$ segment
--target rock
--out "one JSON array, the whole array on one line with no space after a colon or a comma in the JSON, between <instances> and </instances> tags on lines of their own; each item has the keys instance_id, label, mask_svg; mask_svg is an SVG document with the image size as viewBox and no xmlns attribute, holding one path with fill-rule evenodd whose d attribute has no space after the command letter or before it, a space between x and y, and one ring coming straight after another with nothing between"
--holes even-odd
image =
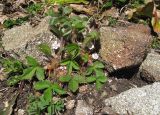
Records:
<instances>
[{"instance_id":1,"label":"rock","mask_svg":"<svg viewBox=\"0 0 160 115\"><path fill-rule=\"evenodd\" d=\"M25 115L25 111L23 109L19 109L18 111L18 115Z\"/></svg>"},{"instance_id":2,"label":"rock","mask_svg":"<svg viewBox=\"0 0 160 115\"><path fill-rule=\"evenodd\" d=\"M160 54L153 52L152 52L148 54L146 58L142 64L140 68L140 76L144 79L150 82L160 81Z\"/></svg>"},{"instance_id":3,"label":"rock","mask_svg":"<svg viewBox=\"0 0 160 115\"><path fill-rule=\"evenodd\" d=\"M77 102L77 106L75 111L75 115L93 115L93 108L88 105L82 100L78 100Z\"/></svg>"},{"instance_id":4,"label":"rock","mask_svg":"<svg viewBox=\"0 0 160 115\"><path fill-rule=\"evenodd\" d=\"M119 27L115 28L111 27L101 27L100 30L101 35L100 40L101 45L100 54L102 58L108 65L109 71L112 72L113 70L117 70L137 66L141 64L149 49L149 47L151 43L151 38L150 31L149 27L139 24L135 25L131 25L126 27Z\"/></svg>"},{"instance_id":5,"label":"rock","mask_svg":"<svg viewBox=\"0 0 160 115\"><path fill-rule=\"evenodd\" d=\"M134 88L124 92L114 97L109 98L105 100L105 105L106 107L110 107L112 111L116 112L117 113L122 115L126 114L141 115L158 115L160 112L160 82L155 82L154 84L141 87L142 88Z\"/></svg>"},{"instance_id":6,"label":"rock","mask_svg":"<svg viewBox=\"0 0 160 115\"><path fill-rule=\"evenodd\" d=\"M33 27L27 23L24 25L15 27L9 30L7 30L4 32L4 36L2 37L2 41L4 48L6 51L10 51L14 52L19 55L22 60L28 55L30 55L37 58L40 58L42 54L40 56L40 52L37 49L37 45L41 44L42 43L48 43L51 47L52 42L54 41L56 37L50 32L49 27L49 21L50 17L44 17L46 18L42 19L40 23L35 27Z\"/></svg>"},{"instance_id":7,"label":"rock","mask_svg":"<svg viewBox=\"0 0 160 115\"><path fill-rule=\"evenodd\" d=\"M0 4L0 15L2 15L4 7L4 5L2 4Z\"/></svg>"},{"instance_id":8,"label":"rock","mask_svg":"<svg viewBox=\"0 0 160 115\"><path fill-rule=\"evenodd\" d=\"M68 101L67 101L66 105L66 109L73 109L75 105L75 100L70 100Z\"/></svg>"}]
</instances>

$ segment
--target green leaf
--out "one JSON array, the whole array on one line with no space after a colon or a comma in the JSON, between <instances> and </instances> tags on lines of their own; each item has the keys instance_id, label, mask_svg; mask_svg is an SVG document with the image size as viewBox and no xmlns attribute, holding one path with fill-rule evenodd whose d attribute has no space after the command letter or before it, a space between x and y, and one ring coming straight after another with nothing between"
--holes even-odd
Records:
<instances>
[{"instance_id":1,"label":"green leaf","mask_svg":"<svg viewBox=\"0 0 160 115\"><path fill-rule=\"evenodd\" d=\"M101 89L103 85L100 81L96 80L96 89L99 90Z\"/></svg>"},{"instance_id":2,"label":"green leaf","mask_svg":"<svg viewBox=\"0 0 160 115\"><path fill-rule=\"evenodd\" d=\"M14 76L10 77L7 81L7 84L10 86L17 84L21 79L21 76Z\"/></svg>"},{"instance_id":3,"label":"green leaf","mask_svg":"<svg viewBox=\"0 0 160 115\"><path fill-rule=\"evenodd\" d=\"M51 83L52 82L46 80L44 81L39 81L35 83L34 84L34 89L38 90L42 90L50 87Z\"/></svg>"},{"instance_id":4,"label":"green leaf","mask_svg":"<svg viewBox=\"0 0 160 115\"><path fill-rule=\"evenodd\" d=\"M77 81L79 83L86 83L86 81L85 77L80 75L77 75L72 78Z\"/></svg>"},{"instance_id":5,"label":"green leaf","mask_svg":"<svg viewBox=\"0 0 160 115\"><path fill-rule=\"evenodd\" d=\"M72 12L72 8L71 8L67 6L65 7L63 7L63 11L64 15L68 15Z\"/></svg>"},{"instance_id":6,"label":"green leaf","mask_svg":"<svg viewBox=\"0 0 160 115\"><path fill-rule=\"evenodd\" d=\"M102 69L106 66L102 65L104 64L98 61L97 61L93 63L93 66L96 68L100 68Z\"/></svg>"},{"instance_id":7,"label":"green leaf","mask_svg":"<svg viewBox=\"0 0 160 115\"><path fill-rule=\"evenodd\" d=\"M52 90L53 89L49 88L45 90L43 96L44 94L44 99L48 102L50 102L52 99Z\"/></svg>"},{"instance_id":8,"label":"green leaf","mask_svg":"<svg viewBox=\"0 0 160 115\"><path fill-rule=\"evenodd\" d=\"M78 89L79 85L77 81L73 79L69 82L68 87L72 92L76 92Z\"/></svg>"},{"instance_id":9,"label":"green leaf","mask_svg":"<svg viewBox=\"0 0 160 115\"><path fill-rule=\"evenodd\" d=\"M50 56L52 55L52 51L50 47L45 43L41 43L43 44L38 45L38 49L45 54L45 55Z\"/></svg>"},{"instance_id":10,"label":"green leaf","mask_svg":"<svg viewBox=\"0 0 160 115\"><path fill-rule=\"evenodd\" d=\"M73 58L77 57L80 53L80 46L79 48L78 44L68 44L65 48L65 49L72 57Z\"/></svg>"},{"instance_id":11,"label":"green leaf","mask_svg":"<svg viewBox=\"0 0 160 115\"><path fill-rule=\"evenodd\" d=\"M30 56L28 56L26 57L27 63L29 66L39 66L39 64L36 59Z\"/></svg>"},{"instance_id":12,"label":"green leaf","mask_svg":"<svg viewBox=\"0 0 160 115\"><path fill-rule=\"evenodd\" d=\"M103 71L104 70L97 68L99 69L96 69L94 70L96 74L96 76L104 76L105 75Z\"/></svg>"},{"instance_id":13,"label":"green leaf","mask_svg":"<svg viewBox=\"0 0 160 115\"><path fill-rule=\"evenodd\" d=\"M28 68L24 70L24 74L22 76L22 80L31 80L35 74L37 68L35 67L32 67Z\"/></svg>"},{"instance_id":14,"label":"green leaf","mask_svg":"<svg viewBox=\"0 0 160 115\"><path fill-rule=\"evenodd\" d=\"M36 74L37 79L40 80L44 80L45 78L44 72L45 72L43 68L39 67L37 67Z\"/></svg>"},{"instance_id":15,"label":"green leaf","mask_svg":"<svg viewBox=\"0 0 160 115\"><path fill-rule=\"evenodd\" d=\"M88 62L89 58L89 56L87 52L86 54L85 54L82 56L81 57L82 59L85 63Z\"/></svg>"},{"instance_id":16,"label":"green leaf","mask_svg":"<svg viewBox=\"0 0 160 115\"><path fill-rule=\"evenodd\" d=\"M71 78L71 76L70 75L66 75L61 77L58 79L62 82L69 82Z\"/></svg>"},{"instance_id":17,"label":"green leaf","mask_svg":"<svg viewBox=\"0 0 160 115\"><path fill-rule=\"evenodd\" d=\"M66 90L65 92L57 83L54 83L52 86L53 91L54 91L59 94L62 95L66 94Z\"/></svg>"},{"instance_id":18,"label":"green leaf","mask_svg":"<svg viewBox=\"0 0 160 115\"><path fill-rule=\"evenodd\" d=\"M71 63L73 68L77 70L79 70L79 66L77 62L76 61L72 61L72 63Z\"/></svg>"},{"instance_id":19,"label":"green leaf","mask_svg":"<svg viewBox=\"0 0 160 115\"><path fill-rule=\"evenodd\" d=\"M62 61L61 62L60 64L64 66L64 65L68 65L70 62L70 60L68 59L66 59Z\"/></svg>"},{"instance_id":20,"label":"green leaf","mask_svg":"<svg viewBox=\"0 0 160 115\"><path fill-rule=\"evenodd\" d=\"M107 77L105 76L98 76L97 80L103 83L107 82Z\"/></svg>"},{"instance_id":21,"label":"green leaf","mask_svg":"<svg viewBox=\"0 0 160 115\"><path fill-rule=\"evenodd\" d=\"M93 73L94 68L91 66L87 68L86 75L91 75L89 74Z\"/></svg>"},{"instance_id":22,"label":"green leaf","mask_svg":"<svg viewBox=\"0 0 160 115\"><path fill-rule=\"evenodd\" d=\"M87 77L86 80L88 83L92 83L92 82L96 81L96 76L89 76L91 77Z\"/></svg>"}]
</instances>

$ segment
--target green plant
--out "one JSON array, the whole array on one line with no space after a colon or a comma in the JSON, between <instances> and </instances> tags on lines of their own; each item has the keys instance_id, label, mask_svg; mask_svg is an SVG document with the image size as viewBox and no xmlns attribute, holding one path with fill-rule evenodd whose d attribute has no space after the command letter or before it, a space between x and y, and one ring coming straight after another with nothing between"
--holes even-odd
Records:
<instances>
[{"instance_id":1,"label":"green plant","mask_svg":"<svg viewBox=\"0 0 160 115\"><path fill-rule=\"evenodd\" d=\"M117 19L113 17L108 17L109 24L107 25L111 26L115 26L117 23Z\"/></svg>"},{"instance_id":2,"label":"green plant","mask_svg":"<svg viewBox=\"0 0 160 115\"><path fill-rule=\"evenodd\" d=\"M88 66L86 74L88 77L87 76L86 80L88 83L96 82L96 87L98 90L102 87L103 83L104 83L108 80L107 79L103 71L104 67L104 66L101 62L98 61L94 62L89 68Z\"/></svg>"},{"instance_id":3,"label":"green plant","mask_svg":"<svg viewBox=\"0 0 160 115\"><path fill-rule=\"evenodd\" d=\"M19 61L15 61L17 62L15 63L8 63L12 61L11 60L7 61L8 62L6 63L11 65L8 67L4 65L5 68L10 69L12 70L9 70L13 73L15 71L17 71L15 72L20 74L12 75L10 76L7 82L8 82L9 85L14 85L18 83L19 81L26 80L31 80L35 75L37 79L40 80L44 80L45 76L44 74L44 70L36 60L37 59L35 59L32 57L28 56L26 57L27 61L27 65L25 65L25 68L22 68L21 63ZM15 64L16 64L17 68L13 68L15 67ZM22 71L19 71L20 70Z\"/></svg>"},{"instance_id":4,"label":"green plant","mask_svg":"<svg viewBox=\"0 0 160 115\"><path fill-rule=\"evenodd\" d=\"M29 17L27 15L26 17L22 17L15 19L8 19L3 22L4 27L7 28L11 28L15 25L20 25L27 21Z\"/></svg>"},{"instance_id":5,"label":"green plant","mask_svg":"<svg viewBox=\"0 0 160 115\"><path fill-rule=\"evenodd\" d=\"M36 14L41 11L43 7L42 8L42 4L38 3L34 4L32 4L27 7L27 12L30 14Z\"/></svg>"},{"instance_id":6,"label":"green plant","mask_svg":"<svg viewBox=\"0 0 160 115\"><path fill-rule=\"evenodd\" d=\"M160 39L156 38L154 38L152 42L152 48L156 49L160 49Z\"/></svg>"},{"instance_id":7,"label":"green plant","mask_svg":"<svg viewBox=\"0 0 160 115\"><path fill-rule=\"evenodd\" d=\"M139 6L144 4L145 2L145 0L131 0L131 7L135 8L139 7Z\"/></svg>"},{"instance_id":8,"label":"green plant","mask_svg":"<svg viewBox=\"0 0 160 115\"><path fill-rule=\"evenodd\" d=\"M39 97L36 97L32 95L29 97L29 102L28 111L27 111L29 115L36 115L45 114L47 113L49 115L55 115L59 113L64 110L64 103L63 101L59 99L57 100L53 100L53 99L50 101L46 100L43 95Z\"/></svg>"}]
</instances>

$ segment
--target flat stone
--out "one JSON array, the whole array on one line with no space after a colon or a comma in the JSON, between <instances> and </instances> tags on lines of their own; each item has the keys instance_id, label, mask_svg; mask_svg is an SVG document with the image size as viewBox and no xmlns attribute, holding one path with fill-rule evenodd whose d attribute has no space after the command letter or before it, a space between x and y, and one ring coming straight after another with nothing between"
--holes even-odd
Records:
<instances>
[{"instance_id":1,"label":"flat stone","mask_svg":"<svg viewBox=\"0 0 160 115\"><path fill-rule=\"evenodd\" d=\"M160 112L160 82L155 82L154 84L141 87L142 88L133 88L129 90L119 94L119 95L109 98L105 100L105 106L110 108L109 110L113 112L113 111L119 114L124 115L128 114L139 115L158 115ZM108 111L105 112L108 113Z\"/></svg>"},{"instance_id":2,"label":"flat stone","mask_svg":"<svg viewBox=\"0 0 160 115\"><path fill-rule=\"evenodd\" d=\"M87 103L83 101L85 100L78 100L77 102L77 106L75 111L75 115L93 115L93 108L86 104Z\"/></svg>"},{"instance_id":3,"label":"flat stone","mask_svg":"<svg viewBox=\"0 0 160 115\"><path fill-rule=\"evenodd\" d=\"M50 17L44 17L46 18L42 19L40 23L35 27L33 27L27 23L24 25L15 27L9 30L7 30L4 32L4 36L2 38L2 43L4 47L4 49L12 54L13 54L14 51L14 54L18 55L18 58L22 60L25 60L25 57L29 55L30 56L32 56L36 58L41 62L45 62L43 61L45 57L44 56L38 49L37 46L42 43L47 43L50 47L55 40L56 39L57 39L50 30L49 27L49 21Z\"/></svg>"},{"instance_id":4,"label":"flat stone","mask_svg":"<svg viewBox=\"0 0 160 115\"><path fill-rule=\"evenodd\" d=\"M136 24L138 25L132 25L125 27L115 27L117 28L109 27L101 27L100 30L101 35L100 40L101 45L100 54L102 58L109 66L109 71L112 71L121 69L128 68L140 65L148 52L150 44L151 44L151 38L150 31L149 27L141 24Z\"/></svg>"},{"instance_id":5,"label":"flat stone","mask_svg":"<svg viewBox=\"0 0 160 115\"><path fill-rule=\"evenodd\" d=\"M148 54L146 58L142 64L140 68L140 74L142 78L150 82L160 81L160 54L153 52L152 52Z\"/></svg>"},{"instance_id":6,"label":"flat stone","mask_svg":"<svg viewBox=\"0 0 160 115\"><path fill-rule=\"evenodd\" d=\"M26 44L30 41L31 41L35 40L35 36L39 36L37 35L44 33L48 33L49 31L49 22L48 24L49 19L48 17L46 18L44 18L38 26L34 27L32 27L29 23L23 24L25 25L15 27L11 29L7 30L4 32L4 36L2 38L3 45L6 51L7 50L11 50L23 47L25 47Z\"/></svg>"}]
</instances>

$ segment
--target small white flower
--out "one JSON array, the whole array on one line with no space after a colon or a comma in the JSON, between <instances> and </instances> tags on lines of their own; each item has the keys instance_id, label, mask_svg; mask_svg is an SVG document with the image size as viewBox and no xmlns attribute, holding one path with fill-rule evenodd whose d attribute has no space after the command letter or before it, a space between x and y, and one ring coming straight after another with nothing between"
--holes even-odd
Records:
<instances>
[{"instance_id":1,"label":"small white flower","mask_svg":"<svg viewBox=\"0 0 160 115\"><path fill-rule=\"evenodd\" d=\"M66 70L67 69L66 66L60 66L59 69L62 70Z\"/></svg>"},{"instance_id":2,"label":"small white flower","mask_svg":"<svg viewBox=\"0 0 160 115\"><path fill-rule=\"evenodd\" d=\"M60 46L60 42L56 41L55 40L52 44L52 49L58 49Z\"/></svg>"},{"instance_id":3,"label":"small white flower","mask_svg":"<svg viewBox=\"0 0 160 115\"><path fill-rule=\"evenodd\" d=\"M99 56L97 53L93 53L92 56L92 58L96 60L97 58L98 60Z\"/></svg>"},{"instance_id":4,"label":"small white flower","mask_svg":"<svg viewBox=\"0 0 160 115\"><path fill-rule=\"evenodd\" d=\"M91 50L95 48L93 43L89 48Z\"/></svg>"}]
</instances>

